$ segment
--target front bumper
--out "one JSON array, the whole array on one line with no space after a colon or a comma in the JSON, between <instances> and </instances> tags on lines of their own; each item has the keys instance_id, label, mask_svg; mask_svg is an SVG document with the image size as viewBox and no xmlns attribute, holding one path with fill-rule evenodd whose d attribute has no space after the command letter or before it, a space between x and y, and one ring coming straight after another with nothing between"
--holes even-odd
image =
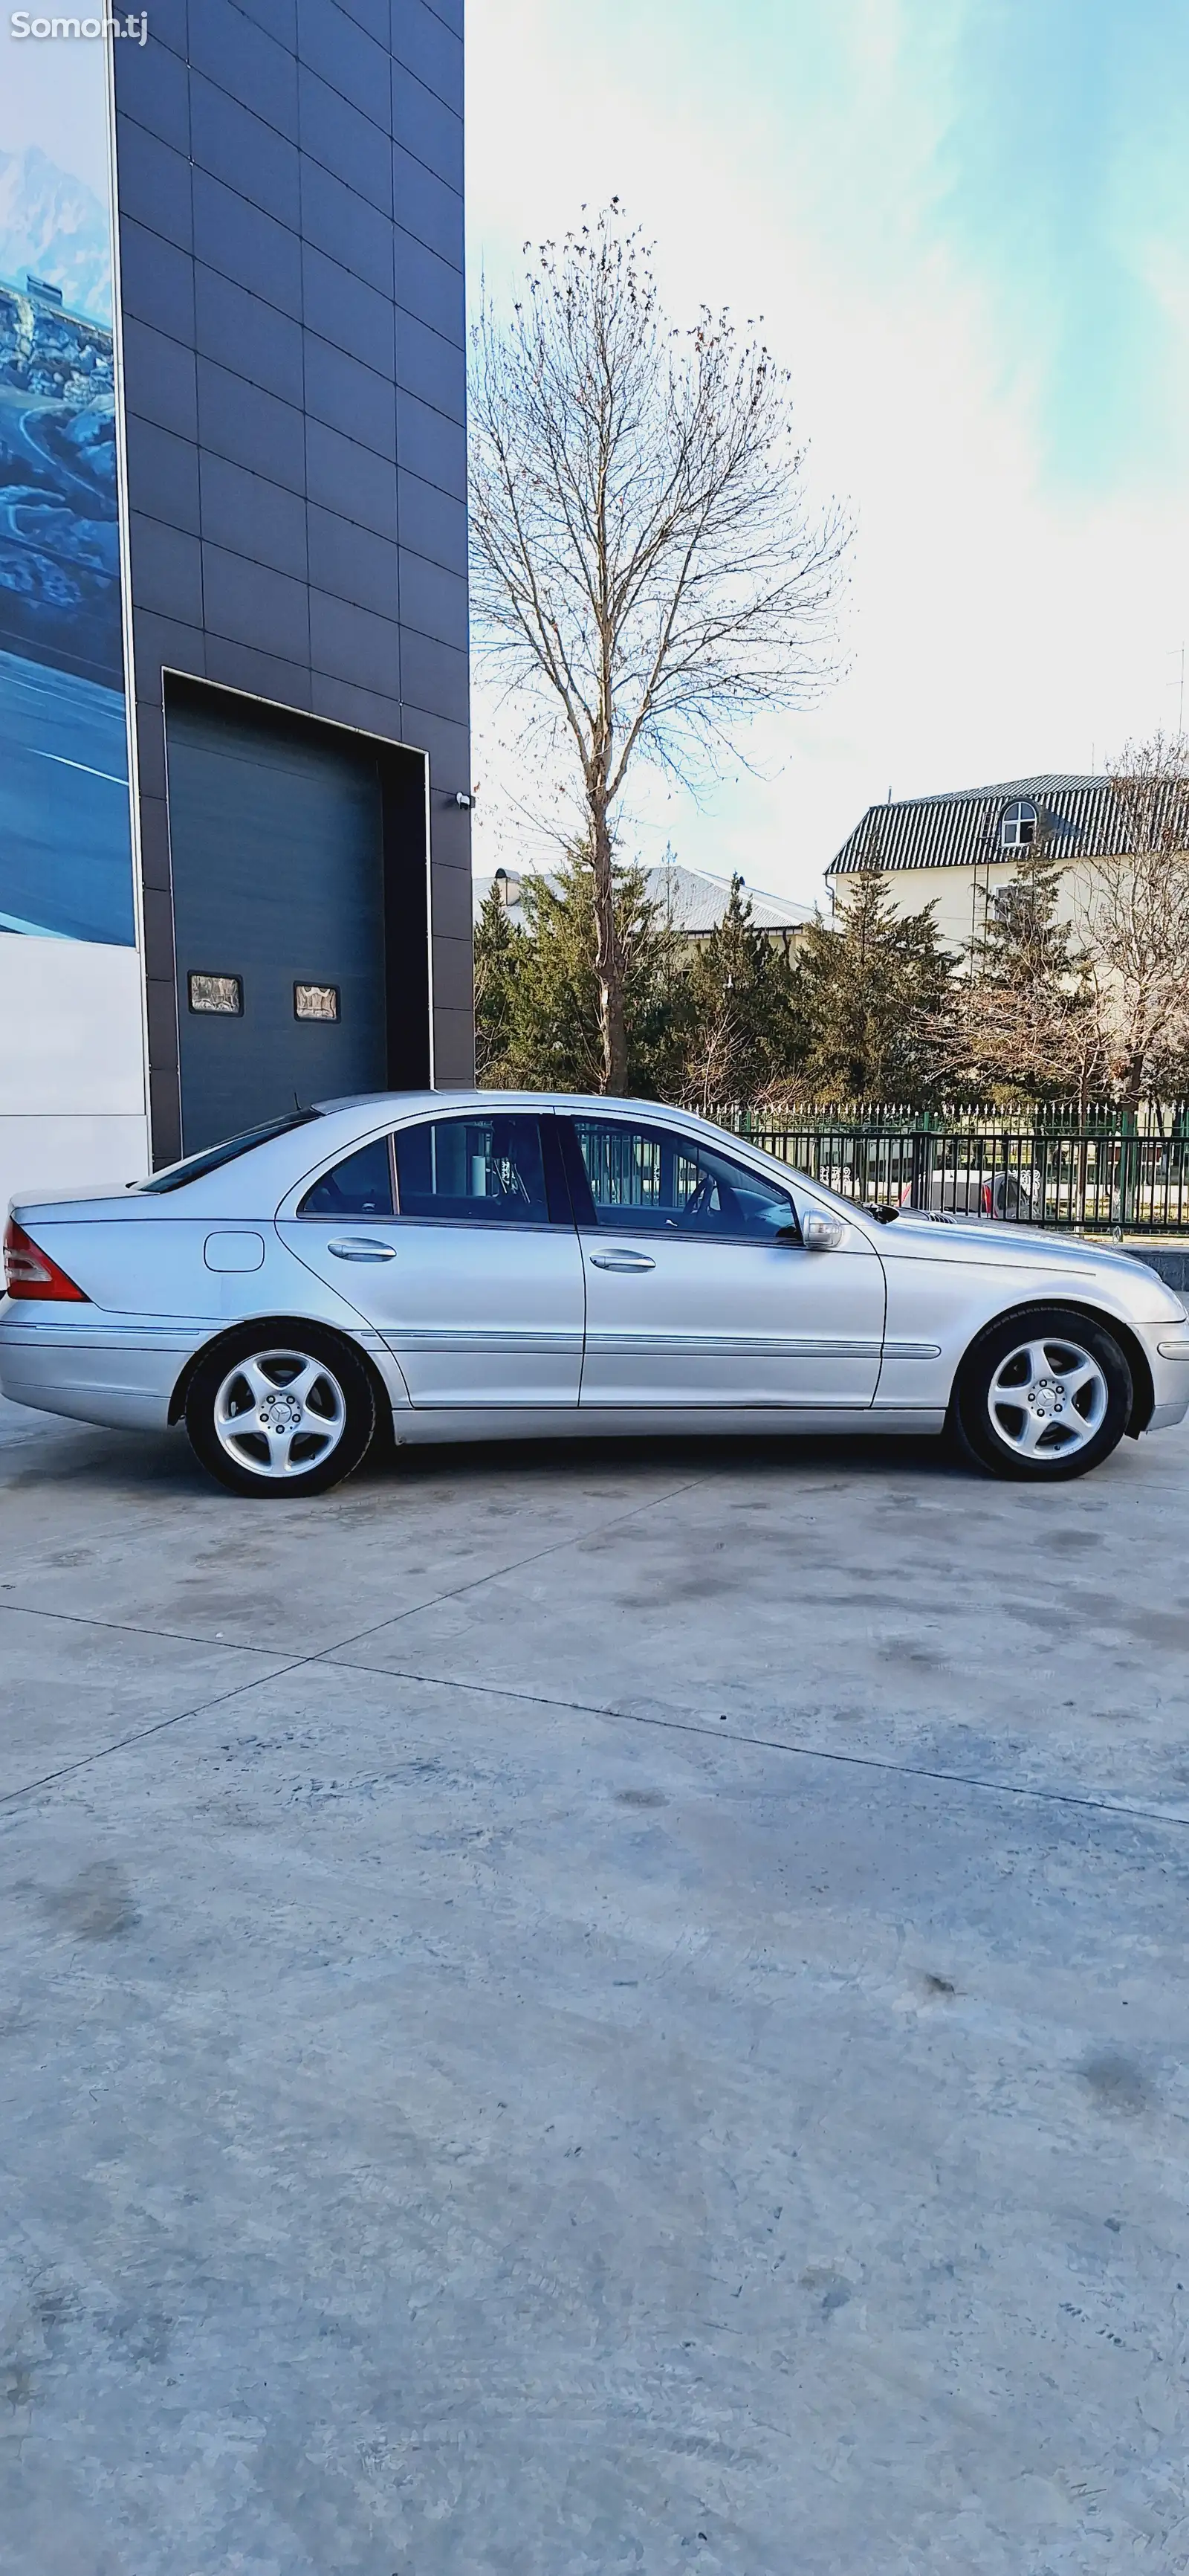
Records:
<instances>
[{"instance_id":1,"label":"front bumper","mask_svg":"<svg viewBox=\"0 0 1189 2576\"><path fill-rule=\"evenodd\" d=\"M1163 1321L1145 1328L1141 1334L1152 1375L1154 1404L1146 1429L1153 1430L1175 1427L1189 1412L1189 1327Z\"/></svg>"}]
</instances>

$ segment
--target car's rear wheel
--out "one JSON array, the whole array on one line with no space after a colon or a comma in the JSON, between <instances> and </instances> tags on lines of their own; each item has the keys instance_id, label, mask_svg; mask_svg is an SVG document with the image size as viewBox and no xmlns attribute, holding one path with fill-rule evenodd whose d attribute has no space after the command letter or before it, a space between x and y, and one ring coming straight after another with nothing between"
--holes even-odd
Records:
<instances>
[{"instance_id":1,"label":"car's rear wheel","mask_svg":"<svg viewBox=\"0 0 1189 2576\"><path fill-rule=\"evenodd\" d=\"M1032 1482L1060 1482L1087 1473L1112 1453L1127 1427L1133 1400L1132 1378L1126 1355L1111 1333L1088 1316L1056 1307L1022 1312L990 1328L974 1343L960 1370L953 1407L956 1427L966 1451L996 1475Z\"/></svg>"},{"instance_id":2,"label":"car's rear wheel","mask_svg":"<svg viewBox=\"0 0 1189 2576\"><path fill-rule=\"evenodd\" d=\"M210 1473L233 1492L261 1496L322 1493L352 1473L365 1457L376 1430L376 1401L364 1361L337 1335L317 1327L264 1325L225 1337L197 1364L187 1395L184 1420L197 1457Z\"/></svg>"}]
</instances>

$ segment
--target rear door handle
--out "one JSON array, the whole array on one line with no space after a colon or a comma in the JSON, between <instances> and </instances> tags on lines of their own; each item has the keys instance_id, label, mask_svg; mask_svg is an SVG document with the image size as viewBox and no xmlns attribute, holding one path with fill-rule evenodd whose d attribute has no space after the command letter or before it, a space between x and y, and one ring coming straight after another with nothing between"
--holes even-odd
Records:
<instances>
[{"instance_id":1,"label":"rear door handle","mask_svg":"<svg viewBox=\"0 0 1189 2576\"><path fill-rule=\"evenodd\" d=\"M608 1271L629 1273L652 1271L656 1266L654 1258L631 1249L624 1248L602 1254L597 1253L589 1256L591 1265Z\"/></svg>"},{"instance_id":2,"label":"rear door handle","mask_svg":"<svg viewBox=\"0 0 1189 2576\"><path fill-rule=\"evenodd\" d=\"M366 1262L386 1262L396 1257L396 1249L376 1238L348 1238L329 1242L328 1252L340 1260Z\"/></svg>"}]
</instances>

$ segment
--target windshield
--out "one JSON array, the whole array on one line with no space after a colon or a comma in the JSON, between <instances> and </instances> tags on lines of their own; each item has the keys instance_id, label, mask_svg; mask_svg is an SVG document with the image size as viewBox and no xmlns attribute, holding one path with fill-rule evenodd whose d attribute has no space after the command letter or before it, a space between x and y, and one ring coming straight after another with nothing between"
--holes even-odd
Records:
<instances>
[{"instance_id":1,"label":"windshield","mask_svg":"<svg viewBox=\"0 0 1189 2576\"><path fill-rule=\"evenodd\" d=\"M136 1187L143 1194L160 1194L177 1190L238 1158L255 1147L311 1122L321 1114L316 1109L296 1111L219 1144L163 1170Z\"/></svg>"}]
</instances>

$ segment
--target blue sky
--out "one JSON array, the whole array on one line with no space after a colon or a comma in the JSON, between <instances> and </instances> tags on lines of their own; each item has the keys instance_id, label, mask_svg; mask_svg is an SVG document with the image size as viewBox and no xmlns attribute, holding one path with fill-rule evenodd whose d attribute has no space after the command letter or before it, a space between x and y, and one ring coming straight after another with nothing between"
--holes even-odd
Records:
<instances>
[{"instance_id":1,"label":"blue sky","mask_svg":"<svg viewBox=\"0 0 1189 2576\"><path fill-rule=\"evenodd\" d=\"M607 0L580 12L570 0L470 0L470 266L501 293L515 272L520 240L563 229L582 203L619 192L656 242L662 284L678 319L701 299L763 314L766 336L791 369L817 488L846 493L859 522L843 635L848 677L813 713L757 725L746 748L752 767L711 788L699 808L650 782L638 794L629 837L650 857L671 837L681 857L813 898L830 854L868 800L1046 769L1090 768L1133 735L1176 720L1178 649L1189 632L1189 13L1181 0L720 0ZM512 726L481 699L476 771L485 768L479 864L530 854Z\"/></svg>"},{"instance_id":2,"label":"blue sky","mask_svg":"<svg viewBox=\"0 0 1189 2576\"><path fill-rule=\"evenodd\" d=\"M1185 243L1189 210L1189 10L1173 0L990 0L990 5L963 9L955 48L951 119L940 158L947 179L934 218L960 257L987 275L1009 364L1013 334L1024 334L1045 352L1039 419L1046 470L1056 487L1120 483L1128 476L1183 474L1184 449L1161 403L1176 375L1178 322L1161 299L1160 284Z\"/></svg>"}]
</instances>

